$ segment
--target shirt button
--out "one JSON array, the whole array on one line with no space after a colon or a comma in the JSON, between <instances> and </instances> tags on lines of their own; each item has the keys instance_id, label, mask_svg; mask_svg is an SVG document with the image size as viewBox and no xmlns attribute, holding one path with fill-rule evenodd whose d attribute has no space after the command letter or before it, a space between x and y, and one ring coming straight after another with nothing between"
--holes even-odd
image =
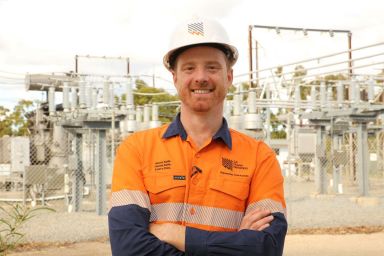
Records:
<instances>
[{"instance_id":1,"label":"shirt button","mask_svg":"<svg viewBox=\"0 0 384 256\"><path fill-rule=\"evenodd\" d=\"M196 153L195 156L197 158L201 157L201 154L200 153Z\"/></svg>"},{"instance_id":2,"label":"shirt button","mask_svg":"<svg viewBox=\"0 0 384 256\"><path fill-rule=\"evenodd\" d=\"M196 177L192 179L192 183L193 185L197 185L199 181L200 180Z\"/></svg>"}]
</instances>

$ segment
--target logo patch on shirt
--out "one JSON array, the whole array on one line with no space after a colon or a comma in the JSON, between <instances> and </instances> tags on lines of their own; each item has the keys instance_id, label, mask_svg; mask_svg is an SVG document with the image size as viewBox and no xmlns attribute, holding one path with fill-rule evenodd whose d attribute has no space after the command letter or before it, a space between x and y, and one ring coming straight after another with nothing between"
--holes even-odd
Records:
<instances>
[{"instance_id":1,"label":"logo patch on shirt","mask_svg":"<svg viewBox=\"0 0 384 256\"><path fill-rule=\"evenodd\" d=\"M223 167L232 171L234 169L245 170L249 169L247 167L235 160L233 160L226 158L223 157L222 160L222 165Z\"/></svg>"},{"instance_id":2,"label":"logo patch on shirt","mask_svg":"<svg viewBox=\"0 0 384 256\"><path fill-rule=\"evenodd\" d=\"M222 166L228 171L224 170L223 170L219 173L226 175L235 176L248 177L249 175L247 172L248 168L249 167L247 167L235 160L230 159L222 157ZM245 170L245 174L244 172Z\"/></svg>"},{"instance_id":3,"label":"logo patch on shirt","mask_svg":"<svg viewBox=\"0 0 384 256\"><path fill-rule=\"evenodd\" d=\"M164 160L162 161L158 161L154 163L154 167L155 171L171 170L171 160Z\"/></svg>"},{"instance_id":4,"label":"logo patch on shirt","mask_svg":"<svg viewBox=\"0 0 384 256\"><path fill-rule=\"evenodd\" d=\"M233 169L233 160L228 159L226 158L222 158L222 164L224 168L231 170Z\"/></svg>"}]
</instances>

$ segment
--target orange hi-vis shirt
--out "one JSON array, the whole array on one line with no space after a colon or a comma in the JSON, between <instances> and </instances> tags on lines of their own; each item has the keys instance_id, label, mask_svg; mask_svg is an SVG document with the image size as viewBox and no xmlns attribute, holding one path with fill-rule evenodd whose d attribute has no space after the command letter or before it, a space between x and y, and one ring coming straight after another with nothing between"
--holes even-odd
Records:
<instances>
[{"instance_id":1,"label":"orange hi-vis shirt","mask_svg":"<svg viewBox=\"0 0 384 256\"><path fill-rule=\"evenodd\" d=\"M150 211L150 222L159 223L170 222L209 231L237 231L243 217L247 212L259 207L275 212L286 213L286 208L283 189L283 178L274 151L265 144L237 131L228 128L224 118L222 127L214 137L199 149L187 135L178 117L176 121L158 128L137 132L126 138L118 148L114 166L111 200L111 207L135 204Z\"/></svg>"}]
</instances>

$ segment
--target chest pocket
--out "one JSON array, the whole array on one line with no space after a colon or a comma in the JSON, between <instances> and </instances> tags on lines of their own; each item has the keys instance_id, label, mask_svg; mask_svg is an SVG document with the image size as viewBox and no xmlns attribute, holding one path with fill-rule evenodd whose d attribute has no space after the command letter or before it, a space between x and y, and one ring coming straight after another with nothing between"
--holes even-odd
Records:
<instances>
[{"instance_id":1,"label":"chest pocket","mask_svg":"<svg viewBox=\"0 0 384 256\"><path fill-rule=\"evenodd\" d=\"M166 174L156 175L152 174L144 177L144 184L148 192L150 199L151 204L165 203L176 202L183 202L184 198L185 190L186 186L185 176L178 174Z\"/></svg>"},{"instance_id":2,"label":"chest pocket","mask_svg":"<svg viewBox=\"0 0 384 256\"><path fill-rule=\"evenodd\" d=\"M217 180L212 180L209 186L210 189L208 197L213 207L224 208L239 211L245 211L245 204L249 194L250 184L246 181L242 181L226 179L215 179Z\"/></svg>"}]
</instances>

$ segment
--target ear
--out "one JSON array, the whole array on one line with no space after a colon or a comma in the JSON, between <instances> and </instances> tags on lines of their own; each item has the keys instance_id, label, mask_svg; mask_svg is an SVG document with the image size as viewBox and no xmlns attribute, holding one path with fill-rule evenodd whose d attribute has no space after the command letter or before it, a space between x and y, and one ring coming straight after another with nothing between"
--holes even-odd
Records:
<instances>
[{"instance_id":1,"label":"ear","mask_svg":"<svg viewBox=\"0 0 384 256\"><path fill-rule=\"evenodd\" d=\"M234 69L230 68L227 73L227 88L228 88L232 85L233 79L233 70Z\"/></svg>"},{"instance_id":2,"label":"ear","mask_svg":"<svg viewBox=\"0 0 384 256\"><path fill-rule=\"evenodd\" d=\"M171 70L172 77L173 79L173 83L176 84L177 80L177 76L175 71L173 70Z\"/></svg>"}]
</instances>

